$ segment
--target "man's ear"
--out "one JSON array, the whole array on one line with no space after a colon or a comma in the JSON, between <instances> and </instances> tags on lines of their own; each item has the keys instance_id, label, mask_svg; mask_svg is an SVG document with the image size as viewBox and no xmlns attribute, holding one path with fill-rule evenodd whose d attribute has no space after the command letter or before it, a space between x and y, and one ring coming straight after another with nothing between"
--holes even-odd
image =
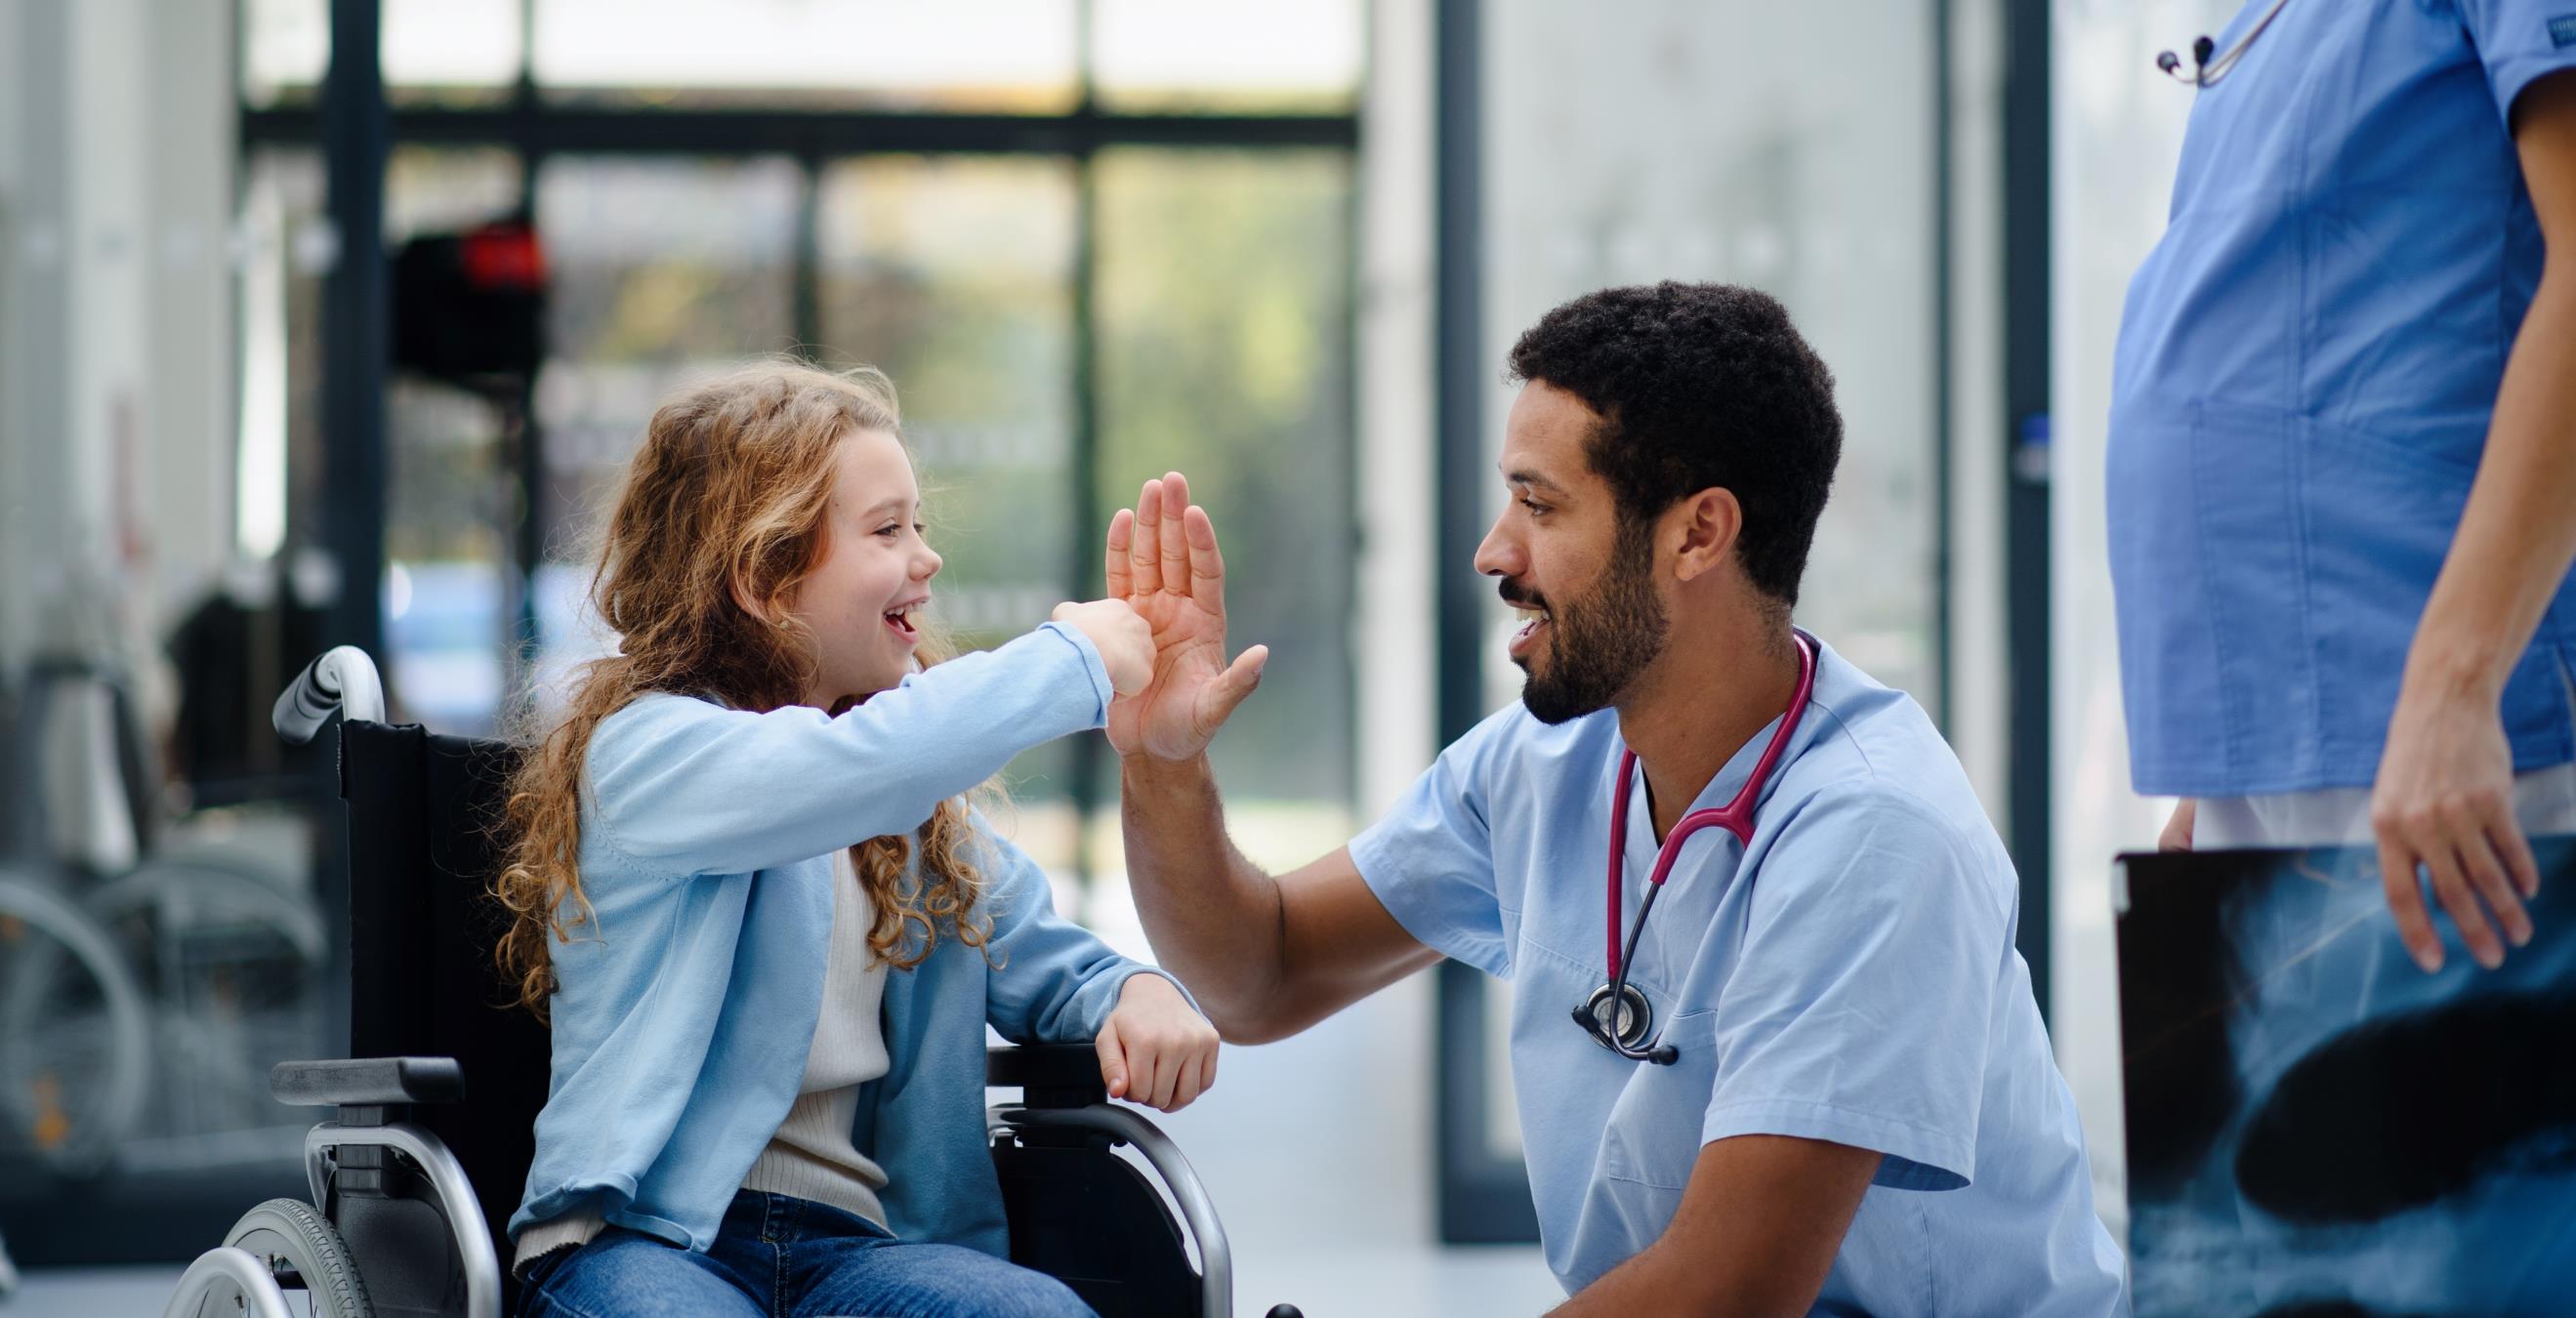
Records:
<instances>
[{"instance_id":1,"label":"man's ear","mask_svg":"<svg viewBox=\"0 0 2576 1318\"><path fill-rule=\"evenodd\" d=\"M1664 514L1664 535L1669 543L1677 538L1679 546L1675 571L1679 580L1688 581L1724 565L1732 558L1741 531L1742 517L1740 505L1730 490L1712 486L1683 498Z\"/></svg>"}]
</instances>

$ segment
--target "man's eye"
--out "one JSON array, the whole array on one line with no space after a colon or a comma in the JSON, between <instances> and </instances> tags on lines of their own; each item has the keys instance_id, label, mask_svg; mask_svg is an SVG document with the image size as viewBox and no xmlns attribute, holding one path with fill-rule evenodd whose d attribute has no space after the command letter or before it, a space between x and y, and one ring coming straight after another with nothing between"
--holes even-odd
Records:
<instances>
[{"instance_id":1,"label":"man's eye","mask_svg":"<svg viewBox=\"0 0 2576 1318\"><path fill-rule=\"evenodd\" d=\"M1523 498L1517 501L1534 516L1541 515L1549 511L1547 506L1527 498Z\"/></svg>"}]
</instances>

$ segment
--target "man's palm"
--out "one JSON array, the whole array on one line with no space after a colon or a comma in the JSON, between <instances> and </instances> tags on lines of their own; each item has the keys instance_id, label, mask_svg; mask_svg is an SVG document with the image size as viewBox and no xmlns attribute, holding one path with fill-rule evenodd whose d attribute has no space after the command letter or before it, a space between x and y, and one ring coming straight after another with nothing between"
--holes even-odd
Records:
<instances>
[{"instance_id":1,"label":"man's palm","mask_svg":"<svg viewBox=\"0 0 2576 1318\"><path fill-rule=\"evenodd\" d=\"M1144 692L1112 702L1107 732L1121 755L1141 753L1157 759L1185 760L1202 752L1218 728L1257 682L1267 649L1255 646L1230 665L1225 660L1226 636L1222 561L1211 524L1202 510L1189 506L1186 477L1176 473L1146 483L1134 510L1121 510L1110 526L1107 549L1107 582L1111 596L1126 599L1153 630L1157 651L1153 680Z\"/></svg>"}]
</instances>

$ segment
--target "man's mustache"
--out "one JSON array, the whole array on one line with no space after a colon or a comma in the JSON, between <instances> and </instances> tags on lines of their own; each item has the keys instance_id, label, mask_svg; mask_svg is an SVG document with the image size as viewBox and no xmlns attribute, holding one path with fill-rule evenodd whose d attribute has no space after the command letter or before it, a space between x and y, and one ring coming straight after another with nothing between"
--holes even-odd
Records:
<instances>
[{"instance_id":1,"label":"man's mustache","mask_svg":"<svg viewBox=\"0 0 2576 1318\"><path fill-rule=\"evenodd\" d=\"M1532 609L1547 611L1541 596L1521 591L1512 581L1506 579L1498 582L1498 592L1504 601L1515 608Z\"/></svg>"}]
</instances>

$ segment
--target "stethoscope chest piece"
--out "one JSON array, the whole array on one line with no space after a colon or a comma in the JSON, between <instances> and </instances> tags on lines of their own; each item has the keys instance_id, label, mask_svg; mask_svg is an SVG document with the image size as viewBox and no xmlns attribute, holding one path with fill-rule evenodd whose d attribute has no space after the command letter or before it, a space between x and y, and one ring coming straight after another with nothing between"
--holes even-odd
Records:
<instances>
[{"instance_id":1,"label":"stethoscope chest piece","mask_svg":"<svg viewBox=\"0 0 2576 1318\"><path fill-rule=\"evenodd\" d=\"M1592 993L1584 1009L1591 1019L1595 1035L1605 1043L1615 1040L1620 1049L1641 1050L1652 1034L1653 1018L1652 1008L1641 990L1633 984L1623 983L1615 987L1604 983Z\"/></svg>"}]
</instances>

